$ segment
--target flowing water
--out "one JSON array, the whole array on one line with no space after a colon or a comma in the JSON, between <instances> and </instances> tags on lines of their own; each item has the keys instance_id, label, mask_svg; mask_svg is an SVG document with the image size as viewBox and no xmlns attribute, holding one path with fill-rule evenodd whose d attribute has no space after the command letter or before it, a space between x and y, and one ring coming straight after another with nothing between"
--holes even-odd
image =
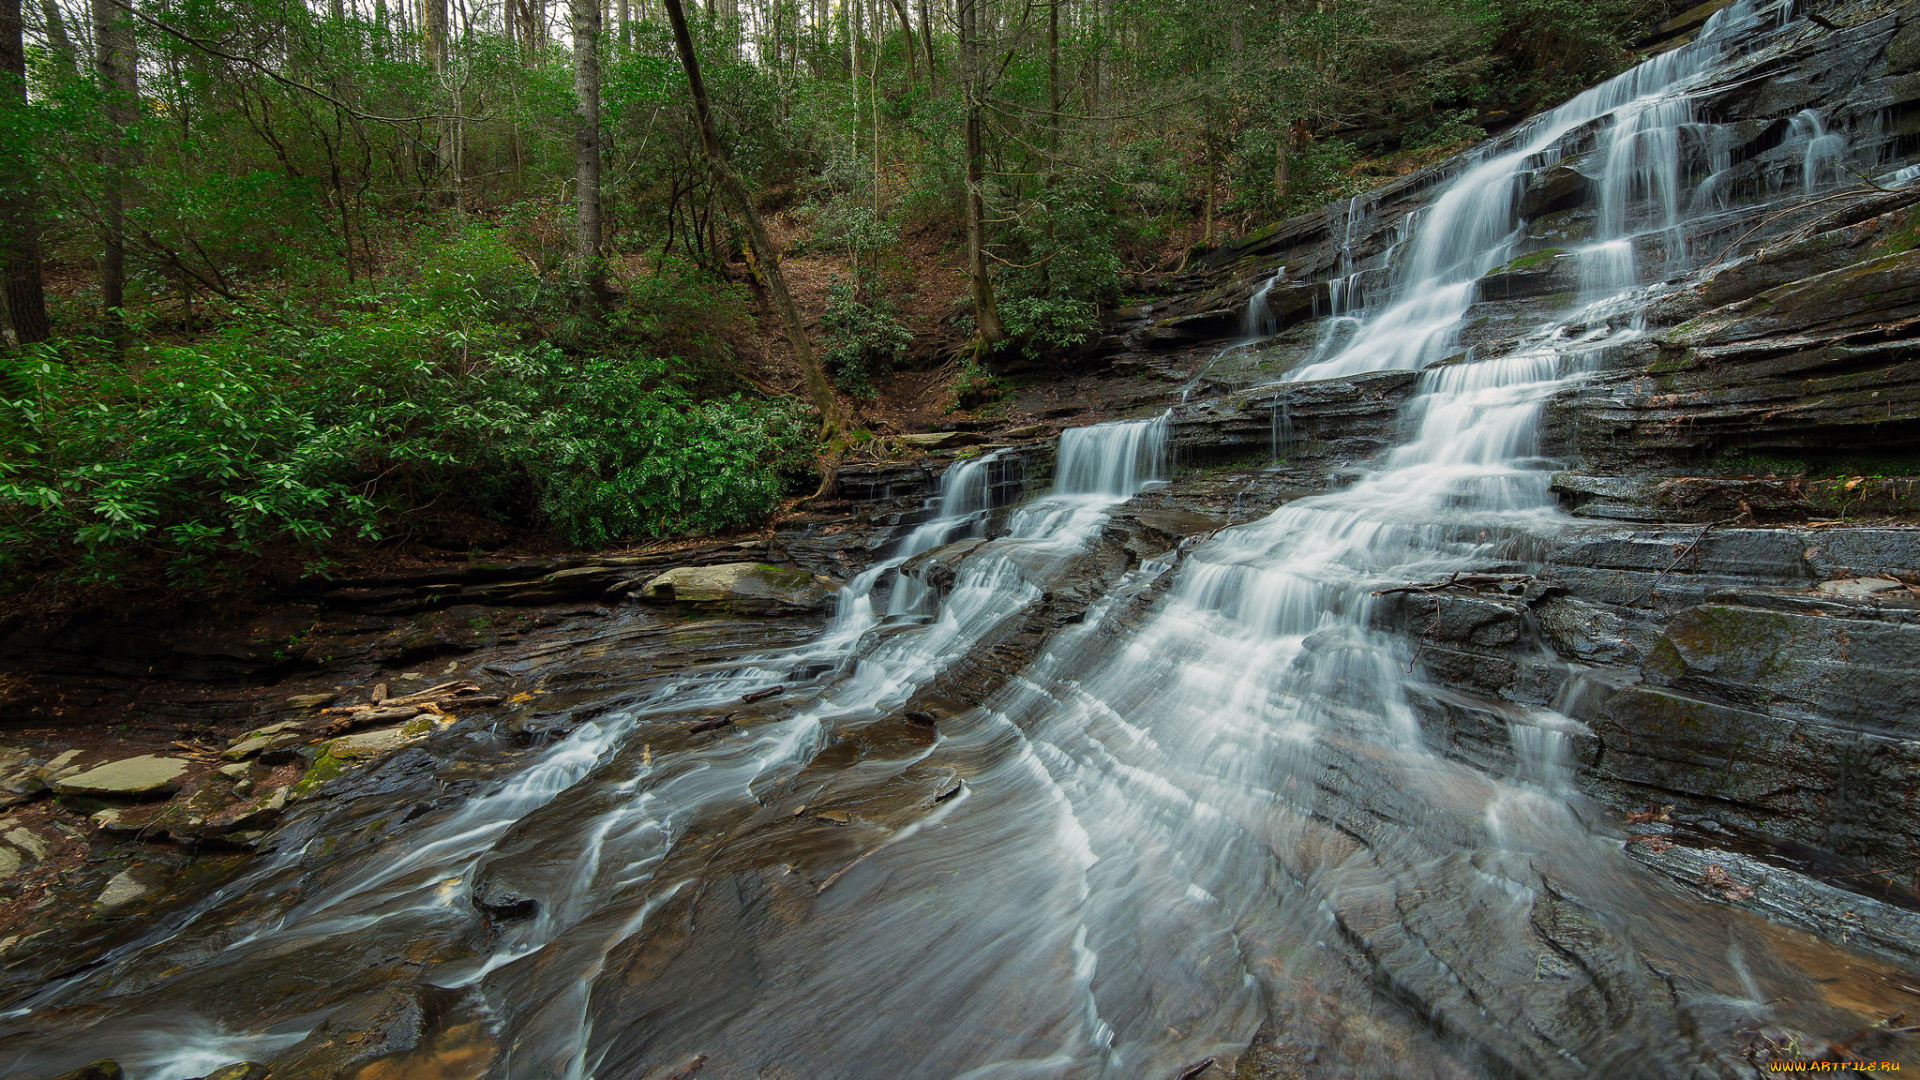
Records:
<instances>
[{"instance_id":1,"label":"flowing water","mask_svg":"<svg viewBox=\"0 0 1920 1080\"><path fill-rule=\"evenodd\" d=\"M1356 481L1126 572L981 707L954 710L924 742L873 735L930 688L971 678L965 658L1005 640L1090 550L1115 509L1167 478L1166 425L1153 419L1065 432L1050 494L1014 508L993 528L1016 458L993 454L949 469L933 517L848 587L832 624L812 644L687 675L640 705L589 722L487 793L422 819L373 852L311 875L308 849L291 849L87 973L45 989L7 1022L16 1064L57 1061L75 1041L130 1062L135 1080L181 1080L219 1059L268 1056L307 1035L323 1013L219 993L276 966L343 969L414 940L458 941L419 963L419 979L468 1001L487 1020L495 1076L663 1078L692 1061L702 1077L1169 1077L1240 1052L1261 1029L1311 1052L1316 1076L1718 1075L1701 1037L1766 1012L1739 930L1669 936L1697 915L1584 826L1566 776L1577 672L1552 708L1515 712L1513 775L1496 778L1431 753L1416 723L1420 645L1379 628L1380 589L1504 561L1559 525L1534 433L1541 403L1638 330L1641 250L1685 270L1684 224L1722 206L1694 190L1718 172L1690 105L1723 53L1774 31L1784 14L1745 2L1717 14L1696 41L1583 94L1470 157L1374 267L1341 266L1339 326L1289 378L1304 381L1393 368L1423 370L1402 441ZM1519 253L1518 189L1582 135L1596 138L1600 210L1593 243L1577 252L1581 298L1503 355L1475 359L1457 345L1477 280ZM653 755L656 725L817 669L786 710L690 751ZM975 540L944 589L900 574L908 560L963 539ZM1829 183L1846 145L1808 119L1804 186ZM531 905L534 914L473 937L477 893ZM1688 962L1697 991L1682 995L1652 972L1652 954ZM1548 930L1580 919L1575 946Z\"/></svg>"}]
</instances>

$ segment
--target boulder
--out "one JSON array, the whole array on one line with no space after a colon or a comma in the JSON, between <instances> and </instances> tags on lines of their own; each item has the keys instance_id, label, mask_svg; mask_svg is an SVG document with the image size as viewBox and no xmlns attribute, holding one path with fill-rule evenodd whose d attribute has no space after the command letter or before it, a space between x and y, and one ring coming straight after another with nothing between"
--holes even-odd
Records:
<instances>
[{"instance_id":1,"label":"boulder","mask_svg":"<svg viewBox=\"0 0 1920 1080\"><path fill-rule=\"evenodd\" d=\"M107 763L53 781L52 786L57 795L132 798L164 797L178 791L180 777L187 771L188 763L183 760L152 755L141 755Z\"/></svg>"},{"instance_id":2,"label":"boulder","mask_svg":"<svg viewBox=\"0 0 1920 1080\"><path fill-rule=\"evenodd\" d=\"M741 614L783 615L821 612L827 610L839 587L828 577L797 569L781 568L761 563L728 563L708 566L674 568L649 580L637 595L645 602L686 606L696 610L713 610Z\"/></svg>"}]
</instances>

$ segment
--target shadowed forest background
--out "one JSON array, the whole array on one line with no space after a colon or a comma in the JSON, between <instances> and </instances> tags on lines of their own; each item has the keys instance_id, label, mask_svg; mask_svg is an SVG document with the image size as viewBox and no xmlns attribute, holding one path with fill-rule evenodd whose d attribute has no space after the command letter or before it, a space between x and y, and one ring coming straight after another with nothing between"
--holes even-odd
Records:
<instances>
[{"instance_id":1,"label":"shadowed forest background","mask_svg":"<svg viewBox=\"0 0 1920 1080\"><path fill-rule=\"evenodd\" d=\"M823 462L892 454L906 415L990 418L1012 381L1054 378L1113 307L1214 242L1405 174L1633 62L1635 34L1670 12L1660 0L888 0L716 0L679 12L646 0L540 5L527 0L330 0L0 0L0 248L7 280L0 383L0 589L39 583L148 585L239 572L312 573L377 543L482 551L508 544L586 546L753 529L822 488ZM689 84L690 58L704 81L709 140Z\"/></svg>"}]
</instances>

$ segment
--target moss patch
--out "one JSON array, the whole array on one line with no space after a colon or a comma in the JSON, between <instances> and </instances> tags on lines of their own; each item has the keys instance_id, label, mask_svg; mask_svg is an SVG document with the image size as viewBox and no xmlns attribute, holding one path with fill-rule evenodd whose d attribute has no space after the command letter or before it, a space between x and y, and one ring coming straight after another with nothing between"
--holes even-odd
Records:
<instances>
[{"instance_id":1,"label":"moss patch","mask_svg":"<svg viewBox=\"0 0 1920 1080\"><path fill-rule=\"evenodd\" d=\"M1547 248L1519 256L1494 273L1508 273L1533 270L1545 268L1557 257L1565 253L1563 248Z\"/></svg>"},{"instance_id":2,"label":"moss patch","mask_svg":"<svg viewBox=\"0 0 1920 1080\"><path fill-rule=\"evenodd\" d=\"M296 797L304 796L319 786L343 773L346 767L344 762L332 756L331 752L323 750L314 760L299 781L293 786L292 795Z\"/></svg>"}]
</instances>

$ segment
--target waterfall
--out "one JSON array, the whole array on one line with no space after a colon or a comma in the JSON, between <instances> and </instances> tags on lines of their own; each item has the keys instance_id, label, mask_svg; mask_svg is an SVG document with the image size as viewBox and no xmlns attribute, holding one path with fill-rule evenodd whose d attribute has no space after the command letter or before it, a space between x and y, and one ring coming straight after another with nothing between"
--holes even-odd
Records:
<instances>
[{"instance_id":1,"label":"waterfall","mask_svg":"<svg viewBox=\"0 0 1920 1080\"><path fill-rule=\"evenodd\" d=\"M1780 22L1787 5L1740 0L1711 16L1693 43L1650 60L1480 148L1402 226L1374 267L1354 267L1349 204L1333 313L1289 380L1420 371L1402 437L1350 482L1173 552L1104 550L1115 586L1086 596L1076 564L1118 509L1169 477L1168 418L1100 424L1061 434L1052 491L1015 507L994 507L1011 454L990 454L949 468L935 509L846 589L834 621L816 640L680 672L537 754L516 776L448 809L428 807L353 859L284 852L185 919L40 995L5 1029L20 1060L123 1053L137 1080L197 1075L208 1039L190 1057L152 1051L156 1031L215 1030L220 1053L272 1052L320 1022L321 1008L203 1000L169 982L180 967L206 988L264 965L331 961L329 977L423 940L421 979L480 1002L497 1049L492 1076L803 1076L849 1080L1040 1080L1204 1075L1267 1029L1328 1076L1705 1075L1692 1018L1631 944L1641 908L1673 903L1671 887L1640 889L1568 803L1572 717L1584 683L1507 723L1501 776L1458 763L1428 745L1426 665L1439 661L1419 627L1439 623L1451 601L1440 591L1392 591L1516 557L1525 540L1564 528L1539 457L1539 412L1603 350L1641 334L1636 251L1685 265L1677 236L1725 192L1685 198L1692 96L1714 61ZM1517 200L1528 176L1593 134L1600 210L1593 241L1575 252L1582 293L1500 356L1465 355L1458 343L1479 279L1521 253ZM920 694L951 702L977 689L976 654L991 652L1016 673L977 707L955 706L913 740L899 733ZM882 614L875 592L910 559L975 539L938 603L920 582L897 582ZM784 706L690 745L679 724L781 683ZM500 927L478 918L473 898L497 879L538 912ZM1578 923L1582 955L1568 959L1539 946L1539 921ZM1605 1023L1529 1057L1536 1033L1587 1031L1567 1018L1606 1012ZM1053 626L1028 617L1065 593L1073 609ZM1802 185L1822 179L1810 121ZM1275 399L1276 454L1290 438L1291 414ZM988 510L1008 509L1002 535L987 537Z\"/></svg>"},{"instance_id":2,"label":"waterfall","mask_svg":"<svg viewBox=\"0 0 1920 1080\"><path fill-rule=\"evenodd\" d=\"M1806 109L1795 115L1789 124L1789 142L1805 143L1802 155L1801 182L1802 191L1809 194L1838 183L1842 177L1839 163L1846 157L1847 139L1843 134L1830 132L1818 111Z\"/></svg>"}]
</instances>

